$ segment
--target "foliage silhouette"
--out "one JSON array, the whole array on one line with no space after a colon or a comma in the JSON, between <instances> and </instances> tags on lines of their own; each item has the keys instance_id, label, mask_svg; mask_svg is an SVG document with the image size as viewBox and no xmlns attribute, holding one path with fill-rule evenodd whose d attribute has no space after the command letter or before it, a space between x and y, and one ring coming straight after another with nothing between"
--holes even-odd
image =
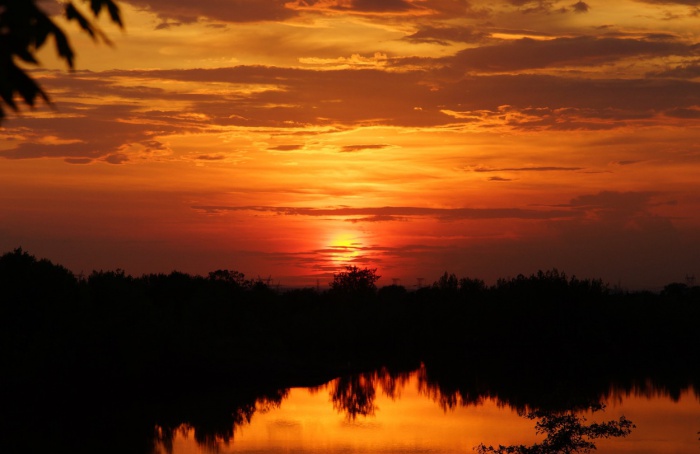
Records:
<instances>
[{"instance_id":1,"label":"foliage silhouette","mask_svg":"<svg viewBox=\"0 0 700 454\"><path fill-rule=\"evenodd\" d=\"M6 116L3 103L14 111L18 111L19 107L15 99L17 95L27 106L34 106L38 97L49 103L49 97L21 64L39 65L36 54L39 49L45 45L50 36L55 42L57 56L66 62L69 68L73 70L75 53L66 33L59 27L46 11L39 7L39 0L0 0L0 27L3 31L0 35L0 121ZM84 14L71 0L64 2L52 2L51 9L62 8L65 18L69 21L75 21L81 29L94 39L109 43L108 38L91 19L99 16L102 11L106 10L112 22L123 27L119 8L113 0L84 0L89 6L89 15Z\"/></svg>"},{"instance_id":2,"label":"foliage silhouette","mask_svg":"<svg viewBox=\"0 0 700 454\"><path fill-rule=\"evenodd\" d=\"M361 269L356 266L346 266L345 271L333 275L333 281L330 283L331 291L338 295L343 295L356 298L365 298L375 296L377 289L376 282L381 276L376 275L376 269L371 269L367 268Z\"/></svg>"},{"instance_id":3,"label":"foliage silhouette","mask_svg":"<svg viewBox=\"0 0 700 454\"><path fill-rule=\"evenodd\" d=\"M496 448L482 444L475 449L480 454L561 454L588 453L596 448L593 439L627 436L636 426L623 416L616 420L585 425L585 417L577 415L572 412L558 413L546 410L539 410L526 414L527 419L538 419L535 430L539 434L547 434L543 442L534 444L530 446L520 445L500 446ZM604 409L604 404L591 405L590 410L594 412Z\"/></svg>"}]
</instances>

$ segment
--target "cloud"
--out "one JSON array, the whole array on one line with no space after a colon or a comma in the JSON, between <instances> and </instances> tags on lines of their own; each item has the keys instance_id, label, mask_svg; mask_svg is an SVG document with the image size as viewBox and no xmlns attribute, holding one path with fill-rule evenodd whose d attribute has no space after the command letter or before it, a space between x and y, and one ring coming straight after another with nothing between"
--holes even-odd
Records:
<instances>
[{"instance_id":1,"label":"cloud","mask_svg":"<svg viewBox=\"0 0 700 454\"><path fill-rule=\"evenodd\" d=\"M627 192L603 191L603 192L578 196L571 200L569 206L573 208L592 210L601 213L614 213L615 217L625 216L646 211L650 205L651 198L657 194L653 192Z\"/></svg>"},{"instance_id":2,"label":"cloud","mask_svg":"<svg viewBox=\"0 0 700 454\"><path fill-rule=\"evenodd\" d=\"M700 119L700 107L693 107L691 108L681 108L671 109L665 112L669 116L677 118L686 119Z\"/></svg>"},{"instance_id":3,"label":"cloud","mask_svg":"<svg viewBox=\"0 0 700 454\"><path fill-rule=\"evenodd\" d=\"M517 167L491 168L483 167L479 166L472 169L472 171L481 173L488 172L497 172L514 171L518 172L525 171L539 172L560 171L579 171L584 169L580 167L564 167L550 166L528 167Z\"/></svg>"},{"instance_id":4,"label":"cloud","mask_svg":"<svg viewBox=\"0 0 700 454\"><path fill-rule=\"evenodd\" d=\"M281 151L294 151L303 149L303 145L279 145L272 147L268 148L268 150Z\"/></svg>"},{"instance_id":5,"label":"cloud","mask_svg":"<svg viewBox=\"0 0 700 454\"><path fill-rule=\"evenodd\" d=\"M444 237L422 236L420 246L411 241L389 247L372 244L355 244L341 247L330 246L289 253L273 253L269 259L311 270L319 276L329 276L347 264L380 268L379 272L386 277L401 276L408 286L415 282L415 276L423 276L427 285L438 277L440 270L446 269L460 276L471 276L493 281L497 278L517 273L527 273L553 267L581 277L603 278L611 282L638 288L649 288L670 281L679 270L691 264L697 264L697 248L690 248L668 218L653 214L653 210L657 205L654 201L660 194L649 192L603 191L575 196L559 207L572 211L569 217L542 218L544 230L537 234L527 234L516 237L481 238L477 241L468 235ZM398 212L414 213L412 207L393 207Z\"/></svg>"},{"instance_id":6,"label":"cloud","mask_svg":"<svg viewBox=\"0 0 700 454\"><path fill-rule=\"evenodd\" d=\"M498 176L494 176L487 179L490 181L503 181L501 182L509 181L513 181L513 179L506 178Z\"/></svg>"},{"instance_id":7,"label":"cloud","mask_svg":"<svg viewBox=\"0 0 700 454\"><path fill-rule=\"evenodd\" d=\"M635 0L642 3L654 4L671 5L679 5L696 6L694 7L700 6L700 2L697 0Z\"/></svg>"},{"instance_id":8,"label":"cloud","mask_svg":"<svg viewBox=\"0 0 700 454\"><path fill-rule=\"evenodd\" d=\"M698 47L671 40L602 38L590 36L580 36L572 38L566 37L544 40L537 40L526 38L494 45L465 49L453 56L442 58L441 62L456 68L462 68L474 71L491 72L519 71L529 69L569 66L594 66L626 58L642 56L692 56L698 54Z\"/></svg>"},{"instance_id":9,"label":"cloud","mask_svg":"<svg viewBox=\"0 0 700 454\"><path fill-rule=\"evenodd\" d=\"M479 30L474 27L465 26L459 27L449 27L443 26L439 27L427 25L419 28L419 30L403 38L404 40L419 43L424 42L448 45L452 42L471 43L482 43L490 37L490 33Z\"/></svg>"},{"instance_id":10,"label":"cloud","mask_svg":"<svg viewBox=\"0 0 700 454\"><path fill-rule=\"evenodd\" d=\"M408 11L414 8L412 2L404 0L350 0L349 4L346 3L348 2L338 1L336 8L343 10L351 10L357 12L370 12L374 13L381 12L403 12Z\"/></svg>"},{"instance_id":11,"label":"cloud","mask_svg":"<svg viewBox=\"0 0 700 454\"><path fill-rule=\"evenodd\" d=\"M474 116L471 121L478 121L483 112L493 112L493 117L504 116L500 106L513 105L512 113L520 109L527 118L513 117L514 125L522 128L579 129L598 129L608 127L617 120L647 119L659 110L693 106L696 102L687 94L697 92L698 84L691 81L627 79L589 79L528 74L467 76L445 79L441 72L414 71L395 73L371 69L322 71L264 67L234 67L208 70L180 70L113 72L102 73L106 79L112 76L200 82L269 84L273 87L283 84L279 89L250 94L241 102L235 104L209 96L191 97L194 110L206 110L218 124L239 124L243 126L273 126L288 127L290 115L301 125L319 123L319 117L346 124L354 124L372 119L374 123L402 126L422 126L454 124L454 117L444 113L451 109ZM539 124L528 122L539 119L548 121ZM289 107L268 108L270 104ZM338 102L322 102L330 99Z\"/></svg>"},{"instance_id":12,"label":"cloud","mask_svg":"<svg viewBox=\"0 0 700 454\"><path fill-rule=\"evenodd\" d=\"M301 11L324 13L333 12L339 12L369 15L388 14L404 14L413 12L426 14L431 11L427 6L408 0L270 0L202 0L195 2L184 2L176 0L123 0L135 7L151 11L163 21L156 28L161 29L166 29L173 26L195 22L202 19L232 23L244 23L278 21L284 21L298 16ZM434 1L429 3L438 3Z\"/></svg>"},{"instance_id":13,"label":"cloud","mask_svg":"<svg viewBox=\"0 0 700 454\"><path fill-rule=\"evenodd\" d=\"M430 263L437 257L443 254L451 248L439 245L409 244L391 247L373 244L365 245L356 244L349 246L335 247L331 246L323 248L305 250L294 252L278 252L265 254L267 259L274 262L298 266L310 270L314 273L309 280L310 275L302 276L309 282L315 285L317 277L323 279L323 286L336 273L347 265L353 265L372 268L381 267L381 273L391 272L405 264L413 262Z\"/></svg>"},{"instance_id":14,"label":"cloud","mask_svg":"<svg viewBox=\"0 0 700 454\"><path fill-rule=\"evenodd\" d=\"M504 128L531 131L554 130L600 130L629 127L634 124L673 123L678 125L697 121L699 82L669 77L589 79L575 75L507 74L483 73L476 75L441 69L390 70L368 69L321 70L256 66L240 66L214 69L105 71L101 72L78 71L70 76L57 72L41 72L41 82L49 92L61 94L55 99L59 114L52 117L27 115L3 124L3 135L23 139L7 141L0 157L15 159L47 157L92 160L119 153L135 158L154 158L172 153L159 137L180 133L192 134L222 131L230 127L291 129L312 126L337 130L366 125L383 125L404 127L467 126L487 129ZM516 51L522 46L532 46L544 55L549 53L548 45L572 47L570 59L575 57L578 43L587 43L596 49L603 42L632 44L633 53L658 46L695 52L667 36L664 41L619 39L608 41L591 38L520 42L482 48ZM387 144L348 144L343 152L383 148ZM268 150L289 151L303 149L303 145L291 142L272 146ZM428 59L456 63L465 57L461 52L450 59ZM110 93L110 102L98 105L93 102L105 94ZM182 88L196 85L212 88L201 92ZM697 67L686 66L683 71L700 73ZM236 103L230 102L230 96L236 96ZM484 60L479 63L488 67L490 63ZM506 63L516 69L517 62ZM248 91L247 84L257 89Z\"/></svg>"},{"instance_id":15,"label":"cloud","mask_svg":"<svg viewBox=\"0 0 700 454\"><path fill-rule=\"evenodd\" d=\"M192 209L208 213L237 212L248 211L270 213L281 215L332 218L354 217L387 220L403 220L410 217L427 217L445 221L472 219L542 219L569 218L577 215L567 210L540 210L513 208L453 208L399 207L392 206L378 207L338 207L324 208L269 206L235 206L213 205L194 205Z\"/></svg>"},{"instance_id":16,"label":"cloud","mask_svg":"<svg viewBox=\"0 0 700 454\"><path fill-rule=\"evenodd\" d=\"M372 216L357 218L345 219L346 222L355 223L369 222L370 223L378 222L401 221L406 221L409 219L406 217L390 215L376 215Z\"/></svg>"},{"instance_id":17,"label":"cloud","mask_svg":"<svg viewBox=\"0 0 700 454\"><path fill-rule=\"evenodd\" d=\"M372 150L383 149L389 147L389 145L383 144L368 144L366 145L347 145L342 147L341 152L347 153L351 152L355 152L367 150Z\"/></svg>"},{"instance_id":18,"label":"cloud","mask_svg":"<svg viewBox=\"0 0 700 454\"><path fill-rule=\"evenodd\" d=\"M76 164L81 165L88 164L94 161L92 160L94 159L86 158L67 158L63 160L66 161L64 162L71 164Z\"/></svg>"},{"instance_id":19,"label":"cloud","mask_svg":"<svg viewBox=\"0 0 700 454\"><path fill-rule=\"evenodd\" d=\"M105 161L111 164L122 164L130 160L129 159L129 158L126 154L122 153L117 153L109 155L103 159L105 160Z\"/></svg>"},{"instance_id":20,"label":"cloud","mask_svg":"<svg viewBox=\"0 0 700 454\"><path fill-rule=\"evenodd\" d=\"M638 160L620 160L622 161L617 161L611 162L612 165L625 166L637 164L644 161Z\"/></svg>"},{"instance_id":21,"label":"cloud","mask_svg":"<svg viewBox=\"0 0 700 454\"><path fill-rule=\"evenodd\" d=\"M579 1L571 6L575 13L585 13L589 11L590 7L588 4L582 1Z\"/></svg>"},{"instance_id":22,"label":"cloud","mask_svg":"<svg viewBox=\"0 0 700 454\"><path fill-rule=\"evenodd\" d=\"M550 13L553 11L565 12L562 8L556 6L556 0L507 0L508 3L517 7L522 12L526 14L539 13Z\"/></svg>"},{"instance_id":23,"label":"cloud","mask_svg":"<svg viewBox=\"0 0 700 454\"><path fill-rule=\"evenodd\" d=\"M198 160L209 161L217 161L224 160L226 157L223 155L215 155L206 154L202 155L199 155L194 158Z\"/></svg>"},{"instance_id":24,"label":"cloud","mask_svg":"<svg viewBox=\"0 0 700 454\"><path fill-rule=\"evenodd\" d=\"M654 77L678 78L681 79L691 79L700 78L700 63L694 62L694 63L676 66L676 67L668 70L650 73L649 76Z\"/></svg>"},{"instance_id":25,"label":"cloud","mask_svg":"<svg viewBox=\"0 0 700 454\"><path fill-rule=\"evenodd\" d=\"M234 23L273 21L281 21L296 16L298 12L286 7L287 0L201 0L194 2L184 2L176 0L123 0L137 7L152 11L167 24L172 20L178 23L191 23L203 18Z\"/></svg>"}]
</instances>

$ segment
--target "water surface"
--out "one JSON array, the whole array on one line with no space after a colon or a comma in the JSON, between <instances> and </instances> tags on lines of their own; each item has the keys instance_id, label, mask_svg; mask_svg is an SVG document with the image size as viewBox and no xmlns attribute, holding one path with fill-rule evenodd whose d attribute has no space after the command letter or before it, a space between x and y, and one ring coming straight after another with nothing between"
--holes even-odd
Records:
<instances>
[{"instance_id":1,"label":"water surface","mask_svg":"<svg viewBox=\"0 0 700 454\"><path fill-rule=\"evenodd\" d=\"M525 407L515 408L494 396L481 396L465 399L464 395L445 393L428 381L423 368L411 373L395 376L385 373L364 374L334 380L319 388L291 388L280 402L259 401L248 420L234 426L231 437L213 437L204 442L191 426L182 424L171 439L157 445L156 452L182 454L217 452L230 453L385 453L407 454L430 453L473 453L479 444L491 445L532 444L540 441L545 437L535 433L535 421L523 417L529 409ZM658 453L697 454L700 450L700 401L697 394L689 388L674 396L647 383L630 389L611 388L601 401L606 409L594 413L580 409L574 411L587 418L587 423L617 420L622 416L632 421L636 426L627 437L596 440L597 453Z\"/></svg>"}]
</instances>

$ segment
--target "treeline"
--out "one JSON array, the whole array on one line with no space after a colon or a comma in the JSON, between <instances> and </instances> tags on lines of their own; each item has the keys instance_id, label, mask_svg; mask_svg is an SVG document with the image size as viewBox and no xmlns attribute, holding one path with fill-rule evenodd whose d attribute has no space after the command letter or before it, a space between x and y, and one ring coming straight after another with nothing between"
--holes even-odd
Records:
<instances>
[{"instance_id":1,"label":"treeline","mask_svg":"<svg viewBox=\"0 0 700 454\"><path fill-rule=\"evenodd\" d=\"M500 280L492 287L477 279L462 278L446 273L432 285L412 291L396 285L376 289L376 271L351 267L336 275L328 290L319 292L311 288L277 292L259 280L250 280L237 271L219 270L200 277L177 272L133 277L121 271L96 271L80 280L68 270L45 259L40 260L19 249L0 257L0 319L3 347L19 381L79 370L83 376L100 376L124 383L148 383L168 377L177 386L198 380L203 375L226 380L240 372L251 370L306 378L316 371L324 378L327 370L357 370L384 365L388 360L414 362L463 359L479 356L536 354L540 362L559 364L579 355L633 362L641 352L645 362L696 354L700 348L700 287L671 283L661 292L613 292L602 281L569 277L555 270Z\"/></svg>"},{"instance_id":2,"label":"treeline","mask_svg":"<svg viewBox=\"0 0 700 454\"><path fill-rule=\"evenodd\" d=\"M260 280L250 280L237 271L219 270L200 277L177 272L133 277L121 271L97 271L81 279L65 268L17 249L0 257L0 366L2 370L0 427L18 434L28 426L51 434L51 418L47 419L45 409L111 421L133 418L135 411L151 423L167 413L160 410L188 396L235 389L230 401L244 400L240 390L255 389L255 395L279 396L280 388L320 384L338 376L387 366L407 371L424 364L445 396L479 385L484 393L507 388L508 400L523 407L544 404L555 383L573 383L617 376L629 382L632 376L666 383L675 392L697 382L700 352L700 288L674 282L659 293L613 291L600 280L580 279L552 270L500 280L492 287L477 279L462 278L446 273L432 285L412 291L398 285L376 288L376 271L351 267L336 275L325 292L310 288L277 292ZM160 423L160 427L176 427L177 419Z\"/></svg>"}]
</instances>

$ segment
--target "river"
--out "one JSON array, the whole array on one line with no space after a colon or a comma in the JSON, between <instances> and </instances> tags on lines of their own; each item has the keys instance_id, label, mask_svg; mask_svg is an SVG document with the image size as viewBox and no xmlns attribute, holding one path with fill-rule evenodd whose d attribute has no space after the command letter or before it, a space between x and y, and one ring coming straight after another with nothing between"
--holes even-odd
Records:
<instances>
[{"instance_id":1,"label":"river","mask_svg":"<svg viewBox=\"0 0 700 454\"><path fill-rule=\"evenodd\" d=\"M268 399L260 399L252 410L223 437L197 433L197 428L184 423L155 445L154 453L186 454L219 453L338 453L393 453L398 454L441 453L475 453L478 446L519 445L530 446L543 441L544 435L535 433L537 418L527 419L527 414L537 408L523 404L514 404L488 392L472 394L459 390L448 392L432 383L423 368L412 372L394 375L383 372L345 377L314 388L292 388L284 392L281 400L272 402ZM700 450L700 398L692 387L681 387L679 392L672 392L645 382L626 387L612 386L598 401L605 407L595 413L581 405L571 408L558 407L554 414L574 414L586 425L596 422L617 421L623 417L635 424L628 436L593 439L599 453L656 453L697 454Z\"/></svg>"}]
</instances>

